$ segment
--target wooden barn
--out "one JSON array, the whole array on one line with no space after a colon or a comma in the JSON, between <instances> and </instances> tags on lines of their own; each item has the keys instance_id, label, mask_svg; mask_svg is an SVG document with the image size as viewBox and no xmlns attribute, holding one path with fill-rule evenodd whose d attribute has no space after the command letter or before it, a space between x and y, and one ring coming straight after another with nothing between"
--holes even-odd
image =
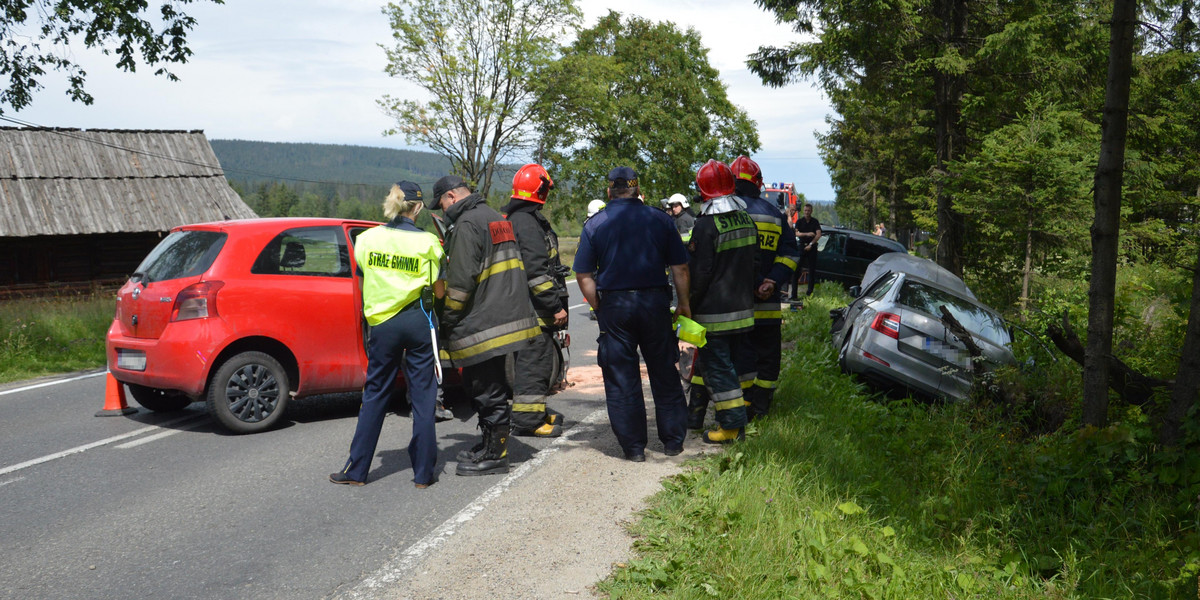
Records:
<instances>
[{"instance_id":1,"label":"wooden barn","mask_svg":"<svg viewBox=\"0 0 1200 600\"><path fill-rule=\"evenodd\" d=\"M0 295L110 285L124 280L170 228L184 224L256 217L228 183L203 131L104 130L0 128Z\"/></svg>"}]
</instances>

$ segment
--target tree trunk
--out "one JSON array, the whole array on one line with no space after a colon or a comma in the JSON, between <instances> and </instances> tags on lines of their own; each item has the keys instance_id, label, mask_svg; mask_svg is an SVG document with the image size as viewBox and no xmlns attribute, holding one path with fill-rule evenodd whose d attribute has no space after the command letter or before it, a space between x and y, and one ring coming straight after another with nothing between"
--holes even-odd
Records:
<instances>
[{"instance_id":1,"label":"tree trunk","mask_svg":"<svg viewBox=\"0 0 1200 600\"><path fill-rule=\"evenodd\" d=\"M1033 227L1033 217L1030 213L1027 217L1027 224L1025 250L1025 257L1023 270L1022 289L1020 301L1021 319L1022 323L1027 322L1027 318L1032 272L1032 249Z\"/></svg>"},{"instance_id":2,"label":"tree trunk","mask_svg":"<svg viewBox=\"0 0 1200 600\"><path fill-rule=\"evenodd\" d=\"M1193 287L1188 324L1182 349L1171 400L1163 419L1158 438L1162 444L1170 446L1178 444L1182 437L1182 427L1189 409L1200 402L1200 244L1197 244L1197 260L1193 276Z\"/></svg>"},{"instance_id":3,"label":"tree trunk","mask_svg":"<svg viewBox=\"0 0 1200 600\"><path fill-rule=\"evenodd\" d=\"M934 74L937 149L936 147L936 169L943 177L947 171L947 163L956 157L956 142L960 135L961 104L965 76L945 73L935 69ZM965 224L962 214L954 209L952 198L945 190L940 178L936 184L938 235L936 250L936 262L956 275L961 276L963 271L963 249L965 238ZM957 47L961 53L965 45L967 29L967 0L937 0L935 11L945 28L946 45Z\"/></svg>"},{"instance_id":4,"label":"tree trunk","mask_svg":"<svg viewBox=\"0 0 1200 600\"><path fill-rule=\"evenodd\" d=\"M888 218L886 226L891 238L899 240L898 233L896 229L896 216L898 212L897 181L897 171L894 163L892 163L888 194ZM906 246L911 249L911 241L907 241Z\"/></svg>"},{"instance_id":5,"label":"tree trunk","mask_svg":"<svg viewBox=\"0 0 1200 600\"><path fill-rule=\"evenodd\" d=\"M1102 427L1107 424L1108 398L1108 363L1112 350L1115 285L1119 237L1119 224L1127 127L1137 0L1115 0L1110 28L1110 51L1102 127L1102 140L1098 165L1094 181L1094 220L1091 230L1092 252L1089 303L1088 336L1083 377L1082 424Z\"/></svg>"}]
</instances>

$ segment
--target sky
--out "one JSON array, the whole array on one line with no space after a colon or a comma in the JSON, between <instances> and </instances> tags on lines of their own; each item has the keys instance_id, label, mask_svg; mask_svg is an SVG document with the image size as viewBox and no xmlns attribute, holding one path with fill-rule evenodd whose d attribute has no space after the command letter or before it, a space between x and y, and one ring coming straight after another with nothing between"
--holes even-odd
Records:
<instances>
[{"instance_id":1,"label":"sky","mask_svg":"<svg viewBox=\"0 0 1200 600\"><path fill-rule=\"evenodd\" d=\"M47 77L31 108L5 114L40 126L85 128L203 130L209 139L328 143L419 149L400 136L382 135L394 123L375 104L384 94L419 99L428 97L417 85L385 75L386 57L379 44L391 45L391 31L379 0L228 0L223 6L204 2L188 5L186 11L199 22L187 37L194 54L188 63L170 68L181 80L173 83L144 66L132 75L115 68L115 58L72 47L73 57L88 71L87 89L96 99L91 106L67 100L64 77ZM810 200L832 200L834 195L826 168L818 156L814 133L827 131L828 102L813 82L803 81L778 89L766 87L745 66L745 58L761 45L785 45L799 36L748 0L718 2L714 0L581 0L585 28L611 10L698 30L731 100L757 122L762 149L752 157L762 166L765 181L790 181Z\"/></svg>"}]
</instances>

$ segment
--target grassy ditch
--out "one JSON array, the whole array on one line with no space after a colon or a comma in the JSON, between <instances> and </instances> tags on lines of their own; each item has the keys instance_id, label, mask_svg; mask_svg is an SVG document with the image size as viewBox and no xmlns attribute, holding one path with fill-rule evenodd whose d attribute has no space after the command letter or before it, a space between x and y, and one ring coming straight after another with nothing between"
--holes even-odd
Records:
<instances>
[{"instance_id":1,"label":"grassy ditch","mask_svg":"<svg viewBox=\"0 0 1200 600\"><path fill-rule=\"evenodd\" d=\"M0 303L0 384L45 375L102 367L105 363L105 334L113 319L116 302L112 293L96 293L69 297L10 300Z\"/></svg>"},{"instance_id":2,"label":"grassy ditch","mask_svg":"<svg viewBox=\"0 0 1200 600\"><path fill-rule=\"evenodd\" d=\"M784 370L771 417L750 431L747 441L698 462L687 472L669 480L632 527L637 555L598 586L612 598L1197 598L1200 544L1195 475L1181 475L1180 462L1151 457L1149 435L1134 413L1102 431L1081 431L1069 423L1056 434L1022 435L1000 413L974 402L949 405L882 398L838 370L828 336L828 310L844 304L841 294L825 287L801 312L788 314Z\"/></svg>"}]
</instances>

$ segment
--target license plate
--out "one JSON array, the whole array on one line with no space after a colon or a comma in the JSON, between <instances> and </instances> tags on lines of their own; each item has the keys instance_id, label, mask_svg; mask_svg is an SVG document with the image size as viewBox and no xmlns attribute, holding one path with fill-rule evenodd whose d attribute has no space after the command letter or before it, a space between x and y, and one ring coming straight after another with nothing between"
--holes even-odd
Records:
<instances>
[{"instance_id":1,"label":"license plate","mask_svg":"<svg viewBox=\"0 0 1200 600\"><path fill-rule=\"evenodd\" d=\"M143 351L133 350L124 350L118 349L117 354L117 367L121 369L135 371L144 371L146 368L146 356Z\"/></svg>"}]
</instances>

